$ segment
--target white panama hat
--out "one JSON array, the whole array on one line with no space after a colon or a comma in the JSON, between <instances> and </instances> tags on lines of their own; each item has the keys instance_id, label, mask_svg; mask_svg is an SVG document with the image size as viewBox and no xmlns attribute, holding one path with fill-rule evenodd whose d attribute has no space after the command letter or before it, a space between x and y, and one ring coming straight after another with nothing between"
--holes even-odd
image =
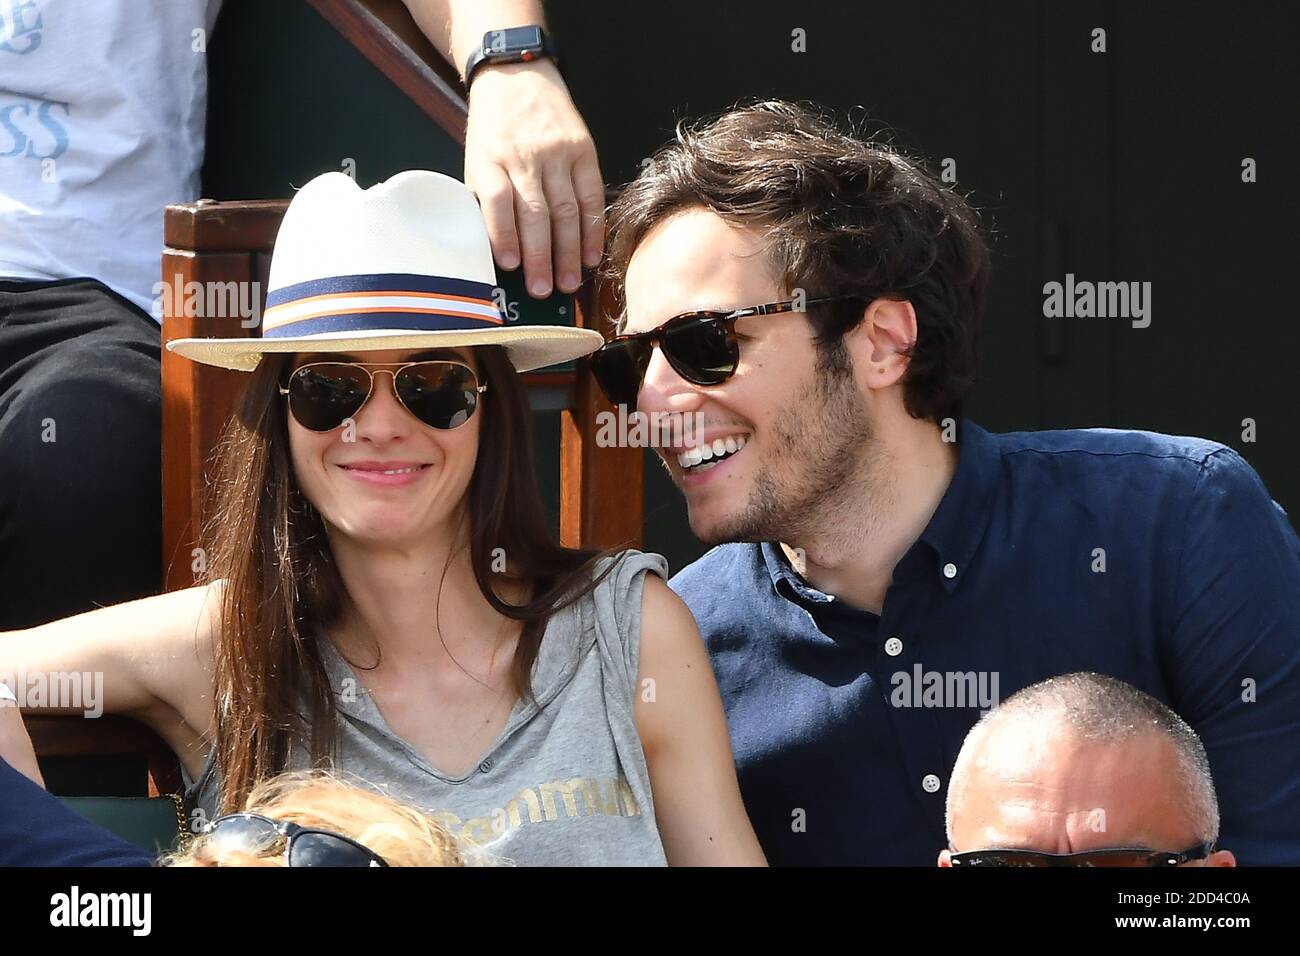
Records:
<instances>
[{"instance_id":1,"label":"white panama hat","mask_svg":"<svg viewBox=\"0 0 1300 956\"><path fill-rule=\"evenodd\" d=\"M485 223L473 193L460 181L436 172L411 169L365 190L341 172L328 172L311 180L294 196L279 227L272 257L261 338L181 338L167 343L167 349L196 362L241 371L253 371L265 353L344 352L502 345L517 371L526 371L575 359L595 351L604 340L596 330L557 326L507 324L495 298L496 276Z\"/></svg>"}]
</instances>

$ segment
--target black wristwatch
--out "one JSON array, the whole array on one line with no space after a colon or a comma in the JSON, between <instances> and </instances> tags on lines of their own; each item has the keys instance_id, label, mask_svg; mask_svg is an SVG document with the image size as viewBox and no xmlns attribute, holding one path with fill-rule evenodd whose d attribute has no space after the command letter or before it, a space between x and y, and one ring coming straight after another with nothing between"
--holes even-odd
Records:
<instances>
[{"instance_id":1,"label":"black wristwatch","mask_svg":"<svg viewBox=\"0 0 1300 956\"><path fill-rule=\"evenodd\" d=\"M559 67L558 47L541 26L529 25L485 32L481 45L470 54L465 69L465 87L469 88L476 70L485 63L502 63L527 62L544 57L549 58Z\"/></svg>"}]
</instances>

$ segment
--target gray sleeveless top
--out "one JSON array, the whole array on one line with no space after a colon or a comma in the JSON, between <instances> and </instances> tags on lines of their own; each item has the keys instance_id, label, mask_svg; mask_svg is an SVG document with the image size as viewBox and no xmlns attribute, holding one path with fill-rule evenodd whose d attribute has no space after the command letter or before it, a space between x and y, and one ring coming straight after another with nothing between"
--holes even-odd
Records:
<instances>
[{"instance_id":1,"label":"gray sleeveless top","mask_svg":"<svg viewBox=\"0 0 1300 956\"><path fill-rule=\"evenodd\" d=\"M547 625L532 676L537 703L517 701L503 729L476 769L460 778L446 776L390 729L358 676L325 636L317 639L339 709L336 766L349 780L358 778L396 798L431 811L454 835L469 838L495 860L523 865L666 865L666 860L656 823L647 765L635 721L642 596L646 570L667 576L667 562L660 555L628 551L592 593L553 616ZM186 777L188 805L211 819L217 808L220 783L213 753L196 783ZM310 766L306 749L296 745L289 760L292 769Z\"/></svg>"}]
</instances>

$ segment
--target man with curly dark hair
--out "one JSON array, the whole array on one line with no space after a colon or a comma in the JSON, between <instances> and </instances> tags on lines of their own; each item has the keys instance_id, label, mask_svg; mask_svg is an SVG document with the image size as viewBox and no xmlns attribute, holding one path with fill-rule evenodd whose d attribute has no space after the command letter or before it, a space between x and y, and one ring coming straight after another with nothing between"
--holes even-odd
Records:
<instances>
[{"instance_id":1,"label":"man with curly dark hair","mask_svg":"<svg viewBox=\"0 0 1300 956\"><path fill-rule=\"evenodd\" d=\"M930 864L943 841L945 794L954 761L969 728L999 697L1056 674L1087 669L1125 680L1180 712L1202 738L1221 789L1222 833L1245 864L1300 864L1300 540L1251 467L1229 448L1201 439L1102 429L991 434L962 416L976 370L976 341L990 270L989 252L971 207L919 164L889 146L847 134L816 110L778 101L737 108L708 123L680 129L613 205L601 296L619 332L592 361L610 399L658 416L691 415L704 434L657 450L687 500L692 531L715 548L671 581L698 619L724 696L746 807L771 863Z\"/></svg>"}]
</instances>

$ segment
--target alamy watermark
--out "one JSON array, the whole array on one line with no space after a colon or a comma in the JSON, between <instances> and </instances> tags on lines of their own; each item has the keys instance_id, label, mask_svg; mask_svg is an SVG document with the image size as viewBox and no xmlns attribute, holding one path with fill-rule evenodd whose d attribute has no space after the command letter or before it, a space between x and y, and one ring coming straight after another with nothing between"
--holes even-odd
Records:
<instances>
[{"instance_id":1,"label":"alamy watermark","mask_svg":"<svg viewBox=\"0 0 1300 956\"><path fill-rule=\"evenodd\" d=\"M169 281L154 282L152 290L159 316L164 315L206 318L237 318L242 328L254 328L260 324L262 316L261 283L256 281L184 281L184 276L178 273Z\"/></svg>"},{"instance_id":2,"label":"alamy watermark","mask_svg":"<svg viewBox=\"0 0 1300 956\"><path fill-rule=\"evenodd\" d=\"M151 894L147 892L105 892L83 891L75 883L68 891L53 894L50 899L50 926L58 928L88 927L93 928L118 927L131 929L134 936L148 936L151 932Z\"/></svg>"},{"instance_id":3,"label":"alamy watermark","mask_svg":"<svg viewBox=\"0 0 1300 956\"><path fill-rule=\"evenodd\" d=\"M898 671L893 674L890 681L893 688L889 697L891 706L898 708L978 708L988 710L999 705L999 673L995 671L925 671L920 663L915 663L910 671Z\"/></svg>"},{"instance_id":4,"label":"alamy watermark","mask_svg":"<svg viewBox=\"0 0 1300 956\"><path fill-rule=\"evenodd\" d=\"M1085 280L1076 281L1074 273L1067 273L1064 282L1050 281L1043 285L1043 315L1047 318L1065 317L1070 318L1128 318L1133 328L1145 328L1151 325L1152 282L1096 282Z\"/></svg>"},{"instance_id":5,"label":"alamy watermark","mask_svg":"<svg viewBox=\"0 0 1300 956\"><path fill-rule=\"evenodd\" d=\"M635 448L692 448L701 443L704 430L704 416L702 412L682 413L628 411L627 405L619 404L616 411L600 411L596 417L596 446L602 448L628 447Z\"/></svg>"},{"instance_id":6,"label":"alamy watermark","mask_svg":"<svg viewBox=\"0 0 1300 956\"><path fill-rule=\"evenodd\" d=\"M97 718L103 715L103 672L70 672L20 671L11 673L0 672L0 683L8 687L13 694L18 706L25 709L49 708L67 710L81 710L86 718Z\"/></svg>"}]
</instances>

